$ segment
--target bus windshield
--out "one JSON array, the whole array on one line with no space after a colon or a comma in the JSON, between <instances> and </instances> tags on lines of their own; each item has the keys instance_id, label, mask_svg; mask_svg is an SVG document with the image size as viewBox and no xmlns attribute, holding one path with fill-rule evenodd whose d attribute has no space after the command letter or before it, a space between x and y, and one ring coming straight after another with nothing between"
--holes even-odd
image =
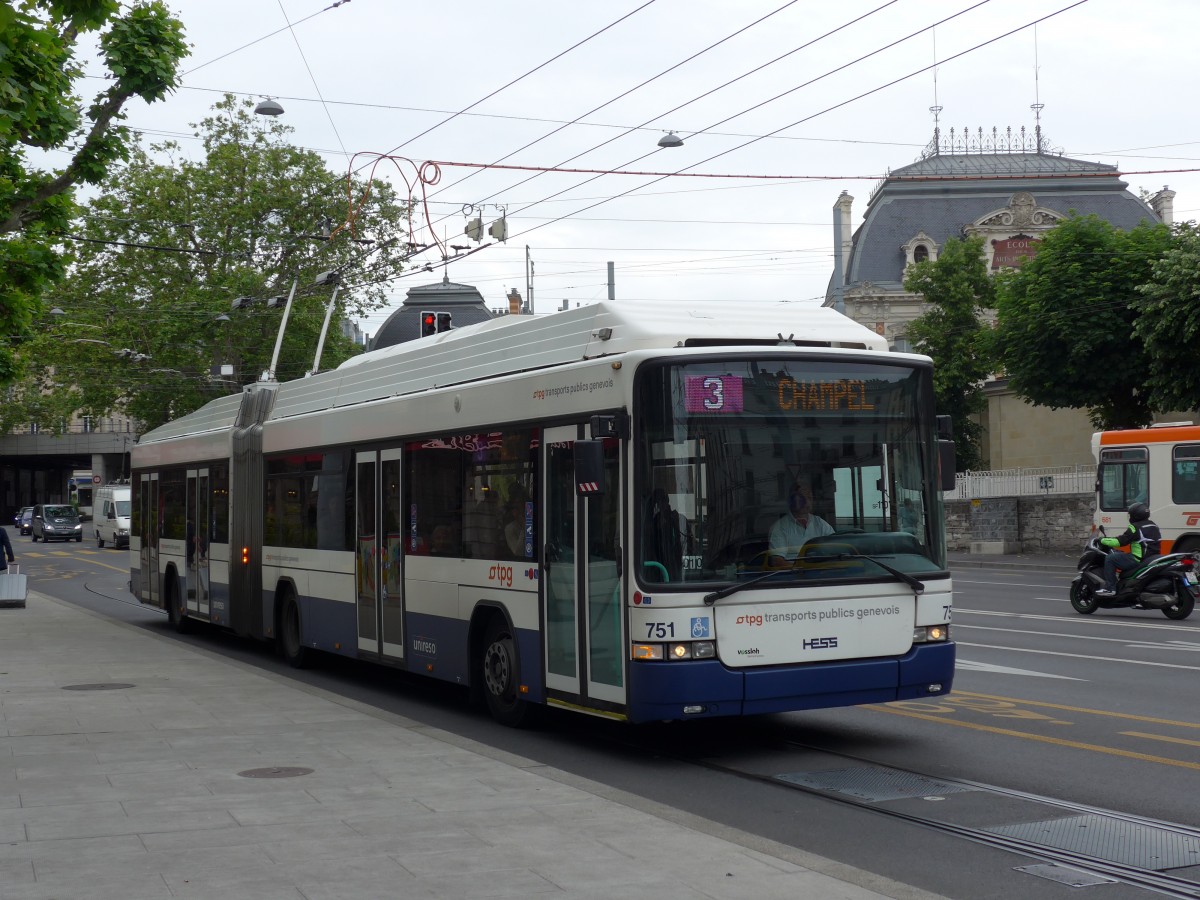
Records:
<instances>
[{"instance_id":1,"label":"bus windshield","mask_svg":"<svg viewBox=\"0 0 1200 900\"><path fill-rule=\"evenodd\" d=\"M636 444L635 503L636 576L643 587L720 586L775 572L764 584L888 578L886 566L906 573L931 573L945 570L942 506L936 487L936 447L931 373L927 366L766 357L760 359L647 365L639 374Z\"/></svg>"}]
</instances>

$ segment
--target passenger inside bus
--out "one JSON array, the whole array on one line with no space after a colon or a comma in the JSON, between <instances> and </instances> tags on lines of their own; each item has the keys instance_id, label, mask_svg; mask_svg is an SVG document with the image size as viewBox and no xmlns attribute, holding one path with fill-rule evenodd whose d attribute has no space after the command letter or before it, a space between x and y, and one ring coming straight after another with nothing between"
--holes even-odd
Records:
<instances>
[{"instance_id":1,"label":"passenger inside bus","mask_svg":"<svg viewBox=\"0 0 1200 900\"><path fill-rule=\"evenodd\" d=\"M459 556L452 526L444 523L435 527L432 533L431 555L438 556Z\"/></svg>"},{"instance_id":2,"label":"passenger inside bus","mask_svg":"<svg viewBox=\"0 0 1200 900\"><path fill-rule=\"evenodd\" d=\"M526 560L526 525L525 500L519 496L514 496L508 500L507 509L507 520L503 528L504 544L511 558L518 560Z\"/></svg>"}]
</instances>

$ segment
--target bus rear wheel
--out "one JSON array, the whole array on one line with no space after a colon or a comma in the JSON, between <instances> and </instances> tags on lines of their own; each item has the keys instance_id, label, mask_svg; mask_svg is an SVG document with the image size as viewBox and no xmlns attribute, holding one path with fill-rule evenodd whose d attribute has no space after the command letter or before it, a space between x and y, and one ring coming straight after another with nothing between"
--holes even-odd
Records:
<instances>
[{"instance_id":1,"label":"bus rear wheel","mask_svg":"<svg viewBox=\"0 0 1200 900\"><path fill-rule=\"evenodd\" d=\"M311 664L311 651L302 643L302 626L299 606L294 594L289 591L283 595L278 632L280 653L288 664L294 668L305 668Z\"/></svg>"},{"instance_id":2,"label":"bus rear wheel","mask_svg":"<svg viewBox=\"0 0 1200 900\"><path fill-rule=\"evenodd\" d=\"M167 581L164 587L164 602L168 615L168 622L177 633L186 635L190 630L191 622L181 604L177 581L173 573L168 573Z\"/></svg>"},{"instance_id":3,"label":"bus rear wheel","mask_svg":"<svg viewBox=\"0 0 1200 900\"><path fill-rule=\"evenodd\" d=\"M520 697L519 691L520 677L515 639L505 620L500 615L493 615L489 621L485 635L480 663L484 695L490 714L498 723L511 727L522 727L533 723L535 706Z\"/></svg>"}]
</instances>

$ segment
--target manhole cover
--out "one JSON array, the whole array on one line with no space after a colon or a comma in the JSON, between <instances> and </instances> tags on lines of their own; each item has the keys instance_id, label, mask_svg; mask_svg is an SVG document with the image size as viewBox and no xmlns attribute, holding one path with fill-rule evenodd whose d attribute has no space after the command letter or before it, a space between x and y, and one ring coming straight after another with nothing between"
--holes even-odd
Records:
<instances>
[{"instance_id":1,"label":"manhole cover","mask_svg":"<svg viewBox=\"0 0 1200 900\"><path fill-rule=\"evenodd\" d=\"M1057 864L1036 864L1027 866L1015 867L1015 870L1077 888L1102 884L1117 883L1115 879Z\"/></svg>"},{"instance_id":2,"label":"manhole cover","mask_svg":"<svg viewBox=\"0 0 1200 900\"><path fill-rule=\"evenodd\" d=\"M901 772L870 767L856 767L844 769L778 774L776 778L784 781L827 792L844 794L872 802L881 802L909 798L941 796L946 794L977 790L973 787L943 782L913 773Z\"/></svg>"},{"instance_id":3,"label":"manhole cover","mask_svg":"<svg viewBox=\"0 0 1200 900\"><path fill-rule=\"evenodd\" d=\"M1086 814L1058 819L984 828L991 833L1005 835L1030 843L1078 853L1110 862L1158 871L1200 865L1200 840L1190 834L1095 814Z\"/></svg>"},{"instance_id":4,"label":"manhole cover","mask_svg":"<svg viewBox=\"0 0 1200 900\"><path fill-rule=\"evenodd\" d=\"M93 691L118 690L132 688L137 686L131 683L93 683L89 684L80 684L63 686L62 690L81 691Z\"/></svg>"},{"instance_id":5,"label":"manhole cover","mask_svg":"<svg viewBox=\"0 0 1200 900\"><path fill-rule=\"evenodd\" d=\"M315 770L303 767L266 767L246 770L237 773L240 777L255 778L283 778L301 776L310 774Z\"/></svg>"}]
</instances>

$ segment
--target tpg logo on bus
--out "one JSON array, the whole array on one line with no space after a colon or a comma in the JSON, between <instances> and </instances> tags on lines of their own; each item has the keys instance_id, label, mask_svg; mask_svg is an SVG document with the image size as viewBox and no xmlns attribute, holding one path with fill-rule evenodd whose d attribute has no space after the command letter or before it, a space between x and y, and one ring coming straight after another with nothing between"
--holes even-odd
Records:
<instances>
[{"instance_id":1,"label":"tpg logo on bus","mask_svg":"<svg viewBox=\"0 0 1200 900\"><path fill-rule=\"evenodd\" d=\"M506 587L511 587L513 582L513 568L510 566L494 565L490 569L488 577L489 581L495 581Z\"/></svg>"}]
</instances>

